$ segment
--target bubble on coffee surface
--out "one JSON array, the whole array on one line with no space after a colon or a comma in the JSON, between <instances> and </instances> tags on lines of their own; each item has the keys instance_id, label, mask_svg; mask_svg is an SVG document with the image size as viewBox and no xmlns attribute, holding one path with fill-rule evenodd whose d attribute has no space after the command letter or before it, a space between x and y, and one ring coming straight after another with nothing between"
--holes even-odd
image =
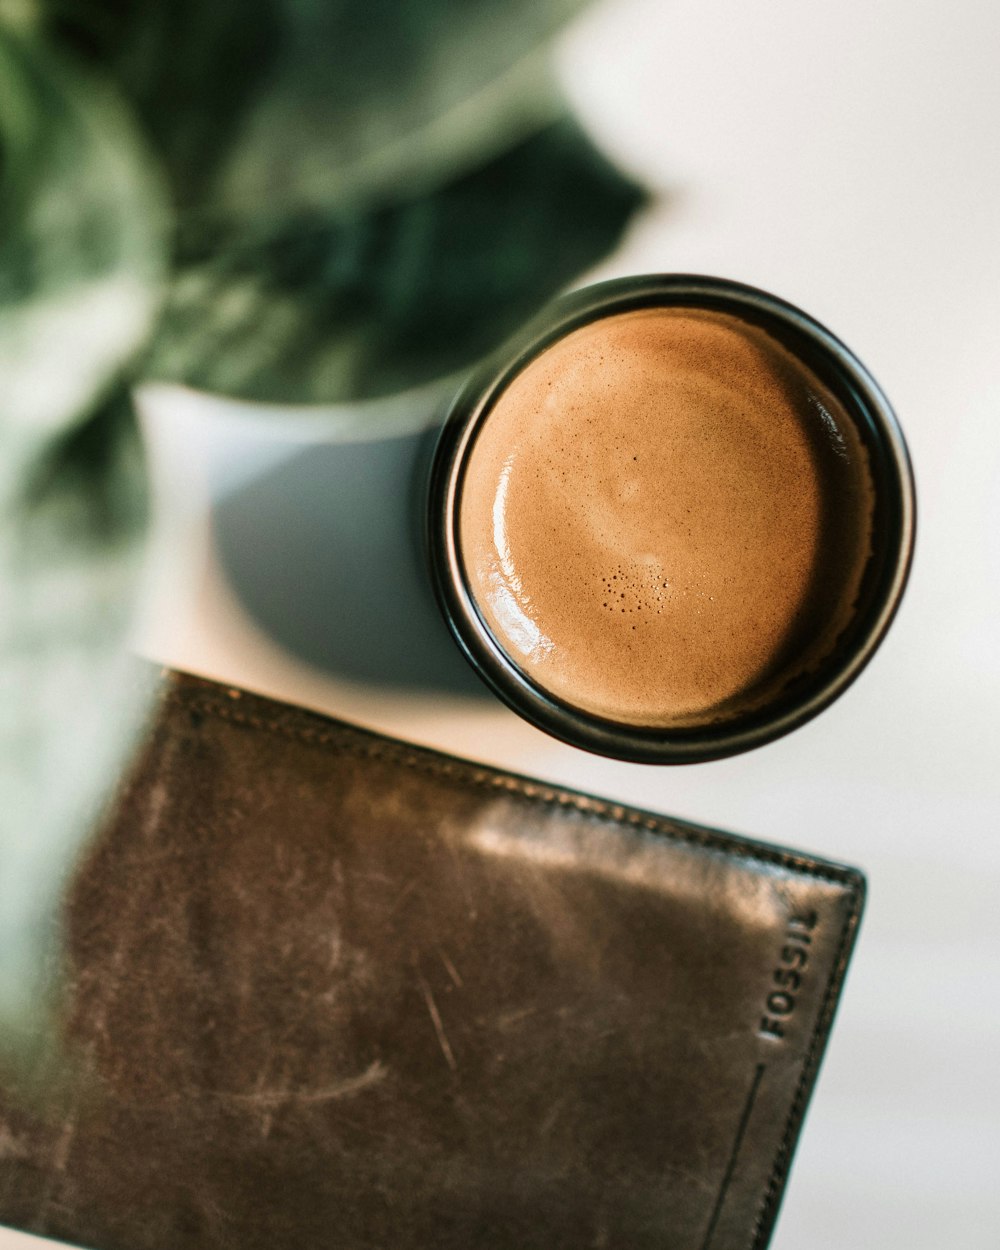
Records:
<instances>
[{"instance_id":1,"label":"bubble on coffee surface","mask_svg":"<svg viewBox=\"0 0 1000 1250\"><path fill-rule=\"evenodd\" d=\"M618 722L666 726L698 723L742 712L830 652L849 618L870 547L872 489L866 454L849 415L819 379L765 331L730 315L707 310L652 308L606 317L564 336L526 366L499 395L472 445L464 475L459 518L460 546L471 593L497 642L536 684L572 705Z\"/></svg>"}]
</instances>

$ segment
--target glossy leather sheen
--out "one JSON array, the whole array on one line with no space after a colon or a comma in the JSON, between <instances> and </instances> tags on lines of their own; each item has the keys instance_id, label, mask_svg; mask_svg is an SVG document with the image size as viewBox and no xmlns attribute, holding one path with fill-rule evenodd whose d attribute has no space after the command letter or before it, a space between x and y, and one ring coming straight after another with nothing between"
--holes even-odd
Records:
<instances>
[{"instance_id":1,"label":"glossy leather sheen","mask_svg":"<svg viewBox=\"0 0 1000 1250\"><path fill-rule=\"evenodd\" d=\"M68 1035L74 1066L47 1108L7 1096L0 1127L0 1221L107 1250L322 1247L350 1250L585 1250L747 1250L767 1244L859 920L864 882L858 872L411 747L295 708L191 678L171 677L147 750L114 815L77 873L68 898Z\"/></svg>"}]
</instances>

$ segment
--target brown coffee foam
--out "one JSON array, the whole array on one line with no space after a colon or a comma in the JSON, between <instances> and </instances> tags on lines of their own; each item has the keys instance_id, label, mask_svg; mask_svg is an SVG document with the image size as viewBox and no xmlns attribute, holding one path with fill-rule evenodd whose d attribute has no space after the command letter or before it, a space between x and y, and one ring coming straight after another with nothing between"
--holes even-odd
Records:
<instances>
[{"instance_id":1,"label":"brown coffee foam","mask_svg":"<svg viewBox=\"0 0 1000 1250\"><path fill-rule=\"evenodd\" d=\"M648 308L606 317L570 333L528 364L496 399L468 454L460 500L459 539L470 590L488 626L507 654L538 685L577 708L617 721L652 726L690 725L738 714L763 702L780 686L827 655L849 619L870 550L872 487L866 453L845 407L808 368L764 330L729 314L690 308Z\"/></svg>"}]
</instances>

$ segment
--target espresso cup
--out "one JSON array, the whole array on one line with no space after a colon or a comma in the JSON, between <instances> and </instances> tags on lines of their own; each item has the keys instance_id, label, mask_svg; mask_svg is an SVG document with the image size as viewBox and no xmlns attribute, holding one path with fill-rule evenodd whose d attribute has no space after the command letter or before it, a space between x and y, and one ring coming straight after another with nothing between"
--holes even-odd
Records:
<instances>
[{"instance_id":1,"label":"espresso cup","mask_svg":"<svg viewBox=\"0 0 1000 1250\"><path fill-rule=\"evenodd\" d=\"M670 763L703 761L742 752L785 734L829 705L859 674L887 631L907 581L914 535L914 491L905 442L889 404L865 367L838 339L804 312L765 292L721 279L674 275L637 277L600 284L563 298L469 380L455 400L438 442L430 476L427 546L435 589L449 627L472 666L502 700L536 726L577 747L625 760Z\"/></svg>"}]
</instances>

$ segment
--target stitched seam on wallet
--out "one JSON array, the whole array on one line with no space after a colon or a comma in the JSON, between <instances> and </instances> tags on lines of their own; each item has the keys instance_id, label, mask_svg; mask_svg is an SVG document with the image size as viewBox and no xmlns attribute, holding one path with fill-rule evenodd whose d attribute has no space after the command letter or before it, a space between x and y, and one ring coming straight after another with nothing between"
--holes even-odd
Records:
<instances>
[{"instance_id":1,"label":"stitched seam on wallet","mask_svg":"<svg viewBox=\"0 0 1000 1250\"><path fill-rule=\"evenodd\" d=\"M186 709L236 724L264 730L317 746L335 745L355 757L390 760L418 772L452 780L471 789L503 790L529 803L555 809L573 808L578 814L610 824L642 828L675 840L718 850L731 857L774 864L844 887L848 905L822 1002L809 1041L780 1144L776 1152L749 1244L751 1250L762 1250L769 1239L776 1205L789 1169L791 1147L800 1128L807 1096L812 1086L835 1009L838 991L846 970L850 941L859 917L860 894L847 873L841 874L780 851L742 846L708 830L698 830L676 825L667 818L653 816L541 783L535 783L500 770L480 770L473 763L457 759L437 759L425 749L381 737L367 744L357 740L370 732L348 725L328 731L289 722L295 717L311 713L290 707L284 717L264 719L176 686L166 696Z\"/></svg>"},{"instance_id":2,"label":"stitched seam on wallet","mask_svg":"<svg viewBox=\"0 0 1000 1250\"><path fill-rule=\"evenodd\" d=\"M222 720L269 731L318 746L335 744L354 757L390 760L414 771L453 780L471 789L503 790L533 804L552 808L573 809L580 814L606 823L641 828L680 841L721 851L730 857L777 865L845 888L851 895L855 892L848 876L779 850L743 845L711 830L699 830L676 824L665 817L654 816L588 796L577 795L545 782L535 783L497 769L479 770L471 761L430 759L428 749L384 739L366 745L355 740L358 735L367 736L368 731L345 725L339 730L326 731L243 713L207 697L184 697L182 690L168 696L193 711L213 715Z\"/></svg>"}]
</instances>

